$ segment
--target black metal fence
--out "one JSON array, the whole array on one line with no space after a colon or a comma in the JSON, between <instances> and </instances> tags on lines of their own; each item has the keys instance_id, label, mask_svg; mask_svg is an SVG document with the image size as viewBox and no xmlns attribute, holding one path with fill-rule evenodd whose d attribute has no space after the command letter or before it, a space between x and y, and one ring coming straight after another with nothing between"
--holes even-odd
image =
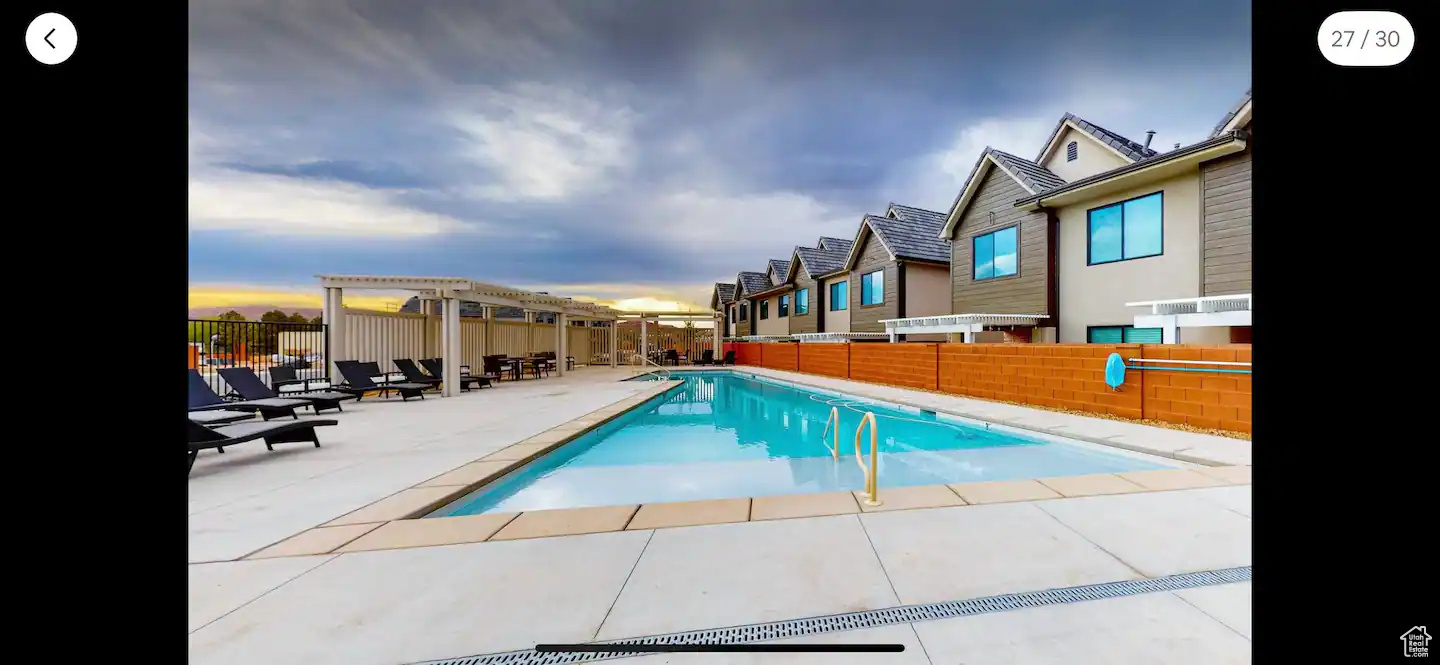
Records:
<instances>
[{"instance_id":1,"label":"black metal fence","mask_svg":"<svg viewBox=\"0 0 1440 665\"><path fill-rule=\"evenodd\" d=\"M191 319L189 323L189 367L196 370L220 396L225 396L231 391L218 372L220 368L247 367L274 389L277 378L322 379L327 376L328 341L325 324Z\"/></svg>"}]
</instances>

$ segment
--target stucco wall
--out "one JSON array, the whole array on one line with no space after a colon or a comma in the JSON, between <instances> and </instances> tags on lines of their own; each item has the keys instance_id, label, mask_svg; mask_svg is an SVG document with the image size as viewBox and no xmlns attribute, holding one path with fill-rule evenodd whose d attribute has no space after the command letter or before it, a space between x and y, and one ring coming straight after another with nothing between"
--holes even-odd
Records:
<instances>
[{"instance_id":1,"label":"stucco wall","mask_svg":"<svg viewBox=\"0 0 1440 665\"><path fill-rule=\"evenodd\" d=\"M1068 182L1123 166L1130 163L1100 144L1087 134L1066 128L1062 133L1056 149L1043 165L1052 172ZM1066 146L1072 141L1077 142L1077 159L1071 163L1066 161L1067 152Z\"/></svg>"},{"instance_id":2,"label":"stucco wall","mask_svg":"<svg viewBox=\"0 0 1440 665\"><path fill-rule=\"evenodd\" d=\"M823 290L825 294L824 328L825 332L850 332L850 312L847 305L847 309L839 311L830 311L829 287L832 283L849 281L847 274L822 281L817 290ZM852 288L853 284L846 288ZM847 291L847 301L849 297Z\"/></svg>"},{"instance_id":3,"label":"stucco wall","mask_svg":"<svg viewBox=\"0 0 1440 665\"><path fill-rule=\"evenodd\" d=\"M760 320L758 310L752 313L756 320L756 335L789 335L789 317L779 317L779 296L771 296L763 300L769 301L768 307L769 318Z\"/></svg>"},{"instance_id":4,"label":"stucco wall","mask_svg":"<svg viewBox=\"0 0 1440 665\"><path fill-rule=\"evenodd\" d=\"M905 285L906 293L904 317L918 317L951 314L950 272L948 268L908 262L905 266Z\"/></svg>"},{"instance_id":5,"label":"stucco wall","mask_svg":"<svg viewBox=\"0 0 1440 665\"><path fill-rule=\"evenodd\" d=\"M1060 343L1085 343L1087 326L1131 325L1138 309L1125 307L1126 302L1200 297L1200 247L1199 170L1181 176L1059 209ZM1091 266L1087 264L1087 212L1092 209L1160 191L1164 192L1163 209L1163 251L1161 255Z\"/></svg>"}]
</instances>

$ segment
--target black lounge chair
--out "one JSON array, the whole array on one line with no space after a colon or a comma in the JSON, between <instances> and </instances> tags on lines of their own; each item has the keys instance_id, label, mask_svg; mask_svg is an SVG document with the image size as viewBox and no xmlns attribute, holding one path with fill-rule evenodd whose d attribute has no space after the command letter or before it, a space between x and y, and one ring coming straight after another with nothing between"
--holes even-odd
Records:
<instances>
[{"instance_id":1,"label":"black lounge chair","mask_svg":"<svg viewBox=\"0 0 1440 665\"><path fill-rule=\"evenodd\" d=\"M189 454L189 469L193 469L193 464L200 450L214 449L223 454L225 447L255 440L263 440L268 450L273 450L273 444L297 442L312 442L316 448L320 447L315 428L321 426L332 426L338 423L334 420L310 419L273 423L261 422L241 423L218 428L208 427L192 419L188 424Z\"/></svg>"},{"instance_id":2,"label":"black lounge chair","mask_svg":"<svg viewBox=\"0 0 1440 665\"><path fill-rule=\"evenodd\" d=\"M724 353L723 360L717 364L725 365L736 365L736 353L733 349Z\"/></svg>"},{"instance_id":3,"label":"black lounge chair","mask_svg":"<svg viewBox=\"0 0 1440 665\"><path fill-rule=\"evenodd\" d=\"M462 375L459 380L461 384L462 391L469 390L472 384L481 387L490 387L492 383L489 377L483 376L465 375L462 370ZM421 359L419 362L431 375L443 378L443 359Z\"/></svg>"},{"instance_id":4,"label":"black lounge chair","mask_svg":"<svg viewBox=\"0 0 1440 665\"><path fill-rule=\"evenodd\" d=\"M270 384L277 393L282 396L290 394L325 390L330 387L329 379L324 377L306 378L300 378L296 368L275 366L269 368ZM299 390L286 390L288 387L298 386Z\"/></svg>"},{"instance_id":5,"label":"black lounge chair","mask_svg":"<svg viewBox=\"0 0 1440 665\"><path fill-rule=\"evenodd\" d=\"M680 357L678 351L673 349L669 349L664 352L663 359L663 363L678 366L680 363Z\"/></svg>"},{"instance_id":6,"label":"black lounge chair","mask_svg":"<svg viewBox=\"0 0 1440 665\"><path fill-rule=\"evenodd\" d=\"M423 392L432 387L428 384L412 383L407 382L378 384L374 382L366 363L336 363L339 369L346 380L346 386L337 390L356 395L358 400L365 392L376 391L387 397L390 391L396 391L402 396L402 400L407 400L411 397L419 397L423 400Z\"/></svg>"},{"instance_id":7,"label":"black lounge chair","mask_svg":"<svg viewBox=\"0 0 1440 665\"><path fill-rule=\"evenodd\" d=\"M194 411L187 413L190 420L209 426L215 426L229 424L253 419L255 413L249 413L234 411L210 410L212 411Z\"/></svg>"},{"instance_id":8,"label":"black lounge chair","mask_svg":"<svg viewBox=\"0 0 1440 665\"><path fill-rule=\"evenodd\" d=\"M284 416L298 417L294 410L311 404L302 400L280 398L239 401L227 401L220 397L194 369L189 369L188 399L190 412L225 410L253 413L259 412L264 420L269 420Z\"/></svg>"},{"instance_id":9,"label":"black lounge chair","mask_svg":"<svg viewBox=\"0 0 1440 665\"><path fill-rule=\"evenodd\" d=\"M219 369L219 374L231 388L247 400L270 399L279 398L278 394L268 386L248 367ZM350 399L359 399L355 395L336 391L297 393L288 398L306 402L317 414L327 410L343 411L339 402Z\"/></svg>"},{"instance_id":10,"label":"black lounge chair","mask_svg":"<svg viewBox=\"0 0 1440 665\"><path fill-rule=\"evenodd\" d=\"M406 382L426 384L436 388L438 387L442 380L439 376L431 376L419 368L413 360L409 359L396 359L392 361L405 377Z\"/></svg>"},{"instance_id":11,"label":"black lounge chair","mask_svg":"<svg viewBox=\"0 0 1440 665\"><path fill-rule=\"evenodd\" d=\"M702 356L696 364L699 365L715 365L714 351L710 349L706 349L702 352Z\"/></svg>"}]
</instances>

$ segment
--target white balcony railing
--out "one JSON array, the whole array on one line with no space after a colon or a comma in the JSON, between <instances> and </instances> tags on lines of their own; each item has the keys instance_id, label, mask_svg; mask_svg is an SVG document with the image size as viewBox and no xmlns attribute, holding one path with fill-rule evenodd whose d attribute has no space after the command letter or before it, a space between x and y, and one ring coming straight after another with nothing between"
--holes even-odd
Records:
<instances>
[{"instance_id":1,"label":"white balcony railing","mask_svg":"<svg viewBox=\"0 0 1440 665\"><path fill-rule=\"evenodd\" d=\"M819 333L798 333L790 336L799 342L812 343L841 343L853 340L874 339L883 339L888 338L888 333L850 332L823 332Z\"/></svg>"}]
</instances>

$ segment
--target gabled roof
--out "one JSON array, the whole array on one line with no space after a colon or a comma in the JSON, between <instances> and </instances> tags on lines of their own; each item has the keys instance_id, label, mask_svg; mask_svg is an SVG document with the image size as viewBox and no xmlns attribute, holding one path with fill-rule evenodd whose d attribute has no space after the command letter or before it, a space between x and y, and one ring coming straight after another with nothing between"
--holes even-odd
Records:
<instances>
[{"instance_id":1,"label":"gabled roof","mask_svg":"<svg viewBox=\"0 0 1440 665\"><path fill-rule=\"evenodd\" d=\"M915 222L943 222L945 216L944 213L897 204L892 202L887 207L886 217Z\"/></svg>"},{"instance_id":2,"label":"gabled roof","mask_svg":"<svg viewBox=\"0 0 1440 665\"><path fill-rule=\"evenodd\" d=\"M734 301L736 288L735 284L729 283L715 283L713 291L711 305L712 309L717 310L726 305Z\"/></svg>"},{"instance_id":3,"label":"gabled roof","mask_svg":"<svg viewBox=\"0 0 1440 665\"><path fill-rule=\"evenodd\" d=\"M741 287L736 297L762 292L772 287L768 275L761 272L743 271L737 274L737 284Z\"/></svg>"},{"instance_id":4,"label":"gabled roof","mask_svg":"<svg viewBox=\"0 0 1440 665\"><path fill-rule=\"evenodd\" d=\"M790 267L790 260L770 259L768 263L770 269L774 271L775 274L780 276L783 281L786 275L788 275Z\"/></svg>"},{"instance_id":5,"label":"gabled roof","mask_svg":"<svg viewBox=\"0 0 1440 665\"><path fill-rule=\"evenodd\" d=\"M845 268L853 269L858 258L861 240L867 232L873 233L885 248L893 260L914 260L950 263L950 249L948 244L939 238L940 231L944 224L944 218L937 214L935 218L906 220L868 214L863 218L861 228L846 258Z\"/></svg>"},{"instance_id":6,"label":"gabled roof","mask_svg":"<svg viewBox=\"0 0 1440 665\"><path fill-rule=\"evenodd\" d=\"M787 281L793 281L797 271L803 268L811 279L843 270L849 250L848 240L845 250L802 247L796 247L791 262L791 272L787 277Z\"/></svg>"},{"instance_id":7,"label":"gabled roof","mask_svg":"<svg viewBox=\"0 0 1440 665\"><path fill-rule=\"evenodd\" d=\"M823 250L832 250L844 252L848 252L853 243L852 239L829 237L821 237L816 247Z\"/></svg>"},{"instance_id":8,"label":"gabled roof","mask_svg":"<svg viewBox=\"0 0 1440 665\"><path fill-rule=\"evenodd\" d=\"M941 239L949 239L953 234L965 210L990 168L996 167L1013 179L1031 195L1065 185L1064 180L1039 164L1002 151L987 147L981 154L943 222L940 232Z\"/></svg>"},{"instance_id":9,"label":"gabled roof","mask_svg":"<svg viewBox=\"0 0 1440 665\"><path fill-rule=\"evenodd\" d=\"M1132 162L1156 156L1158 152L1132 140L1098 126L1070 113L1065 113L1057 124L1045 146L1034 161L1036 163L1044 163L1049 155L1058 148L1060 138L1063 134L1063 129L1069 126L1089 136L1108 148L1127 161Z\"/></svg>"},{"instance_id":10,"label":"gabled roof","mask_svg":"<svg viewBox=\"0 0 1440 665\"><path fill-rule=\"evenodd\" d=\"M1196 165L1201 161L1239 152L1245 148L1248 138L1247 131L1233 130L1211 138L1158 155L1152 158L1130 163L1113 169L1074 180L1055 188L1019 199L1014 203L1015 207L1071 205L1076 201L1076 193L1108 181L1131 177L1145 172L1163 173L1162 169L1188 163Z\"/></svg>"},{"instance_id":11,"label":"gabled roof","mask_svg":"<svg viewBox=\"0 0 1440 665\"><path fill-rule=\"evenodd\" d=\"M1248 120L1252 104L1252 91L1247 89L1242 99L1217 123L1212 132L1211 137L1216 137L1228 131L1238 129Z\"/></svg>"}]
</instances>

